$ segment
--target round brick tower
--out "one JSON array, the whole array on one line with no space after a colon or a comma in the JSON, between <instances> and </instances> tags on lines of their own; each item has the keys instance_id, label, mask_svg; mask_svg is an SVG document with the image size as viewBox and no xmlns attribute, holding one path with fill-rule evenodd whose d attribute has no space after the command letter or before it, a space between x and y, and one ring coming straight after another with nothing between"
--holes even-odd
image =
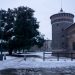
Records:
<instances>
[{"instance_id":1,"label":"round brick tower","mask_svg":"<svg viewBox=\"0 0 75 75\"><path fill-rule=\"evenodd\" d=\"M50 17L52 26L52 49L55 50L59 50L57 49L63 50L61 49L66 49L67 45L66 47L66 41L65 37L66 33L65 35L65 29L72 25L74 22L73 17L74 19L74 15L70 13L66 13L61 9L59 13L55 14Z\"/></svg>"}]
</instances>

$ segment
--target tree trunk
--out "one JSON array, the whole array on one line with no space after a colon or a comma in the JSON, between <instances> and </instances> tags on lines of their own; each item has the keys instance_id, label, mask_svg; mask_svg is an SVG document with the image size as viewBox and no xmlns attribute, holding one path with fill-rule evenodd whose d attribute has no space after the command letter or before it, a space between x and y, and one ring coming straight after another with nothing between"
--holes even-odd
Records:
<instances>
[{"instance_id":1,"label":"tree trunk","mask_svg":"<svg viewBox=\"0 0 75 75\"><path fill-rule=\"evenodd\" d=\"M14 50L14 53L17 53L17 50Z\"/></svg>"},{"instance_id":2,"label":"tree trunk","mask_svg":"<svg viewBox=\"0 0 75 75\"><path fill-rule=\"evenodd\" d=\"M23 48L23 54L25 52Z\"/></svg>"},{"instance_id":3,"label":"tree trunk","mask_svg":"<svg viewBox=\"0 0 75 75\"><path fill-rule=\"evenodd\" d=\"M12 50L9 50L9 55L12 55Z\"/></svg>"}]
</instances>

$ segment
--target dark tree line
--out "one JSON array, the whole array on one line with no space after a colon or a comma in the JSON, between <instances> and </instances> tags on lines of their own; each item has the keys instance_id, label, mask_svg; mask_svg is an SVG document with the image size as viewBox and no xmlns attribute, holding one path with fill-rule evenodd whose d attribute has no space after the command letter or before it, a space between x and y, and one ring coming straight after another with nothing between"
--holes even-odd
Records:
<instances>
[{"instance_id":1,"label":"dark tree line","mask_svg":"<svg viewBox=\"0 0 75 75\"><path fill-rule=\"evenodd\" d=\"M1 41L0 46L2 46L5 50L9 50L8 51L11 56L13 50L23 50L21 49L25 50L25 49L29 50L32 46L37 45L38 45L38 47L44 46L43 45L44 41L44 37L40 37L41 34L40 34L38 30L39 26L39 23L38 23L36 18L34 16L34 10L28 7L21 6L21 7L16 8L12 9L8 8L8 10L5 10L1 9L0 12L0 37Z\"/></svg>"}]
</instances>

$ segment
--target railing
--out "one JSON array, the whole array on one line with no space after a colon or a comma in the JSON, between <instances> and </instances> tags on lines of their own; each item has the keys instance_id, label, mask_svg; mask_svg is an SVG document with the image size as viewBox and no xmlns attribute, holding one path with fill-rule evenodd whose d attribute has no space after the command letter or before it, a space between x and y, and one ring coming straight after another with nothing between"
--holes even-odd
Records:
<instances>
[{"instance_id":1,"label":"railing","mask_svg":"<svg viewBox=\"0 0 75 75\"><path fill-rule=\"evenodd\" d=\"M54 56L56 56L58 62L60 58L61 57L63 57L70 58L72 62L74 58L75 60L75 53L72 52L70 53L67 52L67 53L58 52L60 53L56 52L53 53L49 52L43 52L43 61L45 61L46 57L45 59L46 55L51 54Z\"/></svg>"},{"instance_id":2,"label":"railing","mask_svg":"<svg viewBox=\"0 0 75 75\"><path fill-rule=\"evenodd\" d=\"M51 60L49 61L55 61L53 60L60 61L61 59L65 60L68 59L72 61L75 60L75 53L71 52L52 52L54 53L50 52L44 52L43 51L42 56L34 54L33 55L30 51L30 53L22 55L17 54L19 55L15 55L13 56L24 57L25 62L27 58L31 57L35 58L33 57L38 58L42 58L43 62L44 61L47 59ZM50 56L47 56L48 55Z\"/></svg>"}]
</instances>

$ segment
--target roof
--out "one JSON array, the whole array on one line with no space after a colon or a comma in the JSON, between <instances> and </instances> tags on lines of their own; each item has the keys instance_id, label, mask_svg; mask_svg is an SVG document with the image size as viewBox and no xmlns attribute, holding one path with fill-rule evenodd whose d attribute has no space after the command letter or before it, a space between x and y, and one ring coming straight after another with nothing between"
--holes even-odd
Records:
<instances>
[{"instance_id":1,"label":"roof","mask_svg":"<svg viewBox=\"0 0 75 75\"><path fill-rule=\"evenodd\" d=\"M50 19L56 17L58 17L62 14L66 14L63 16L68 16L69 14L69 17L74 17L74 15L70 13L65 13L62 8L61 8L60 12L57 13L52 15L51 17L50 15Z\"/></svg>"},{"instance_id":2,"label":"roof","mask_svg":"<svg viewBox=\"0 0 75 75\"><path fill-rule=\"evenodd\" d=\"M65 30L69 30L70 28L75 27L75 23L72 24L72 25L65 29Z\"/></svg>"}]
</instances>

